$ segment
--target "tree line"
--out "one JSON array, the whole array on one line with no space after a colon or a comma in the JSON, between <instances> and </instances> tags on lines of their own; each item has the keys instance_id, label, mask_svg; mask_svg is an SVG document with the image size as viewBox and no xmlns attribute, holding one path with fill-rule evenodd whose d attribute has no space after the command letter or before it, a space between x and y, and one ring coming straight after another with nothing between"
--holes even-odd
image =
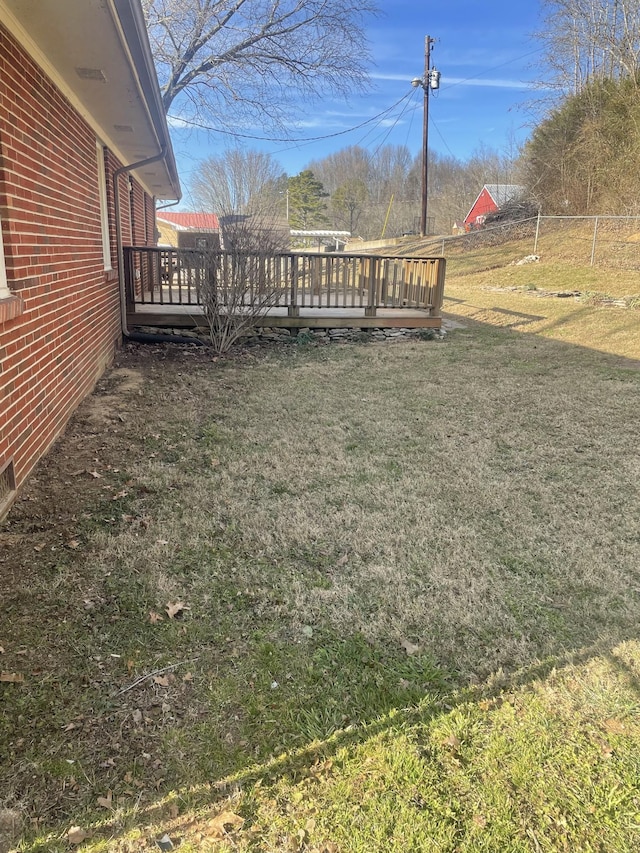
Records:
<instances>
[{"instance_id":1,"label":"tree line","mask_svg":"<svg viewBox=\"0 0 640 853\"><path fill-rule=\"evenodd\" d=\"M251 149L231 148L221 155L204 159L192 182L193 203L200 208L224 213L231 212L263 217L270 210L293 228L306 230L322 228L345 231L368 240L416 232L419 224L421 184L421 157L412 155L406 146L386 145L372 153L358 146L348 146L324 158L312 161L297 175L287 176L273 156ZM455 222L463 220L484 182L513 183L516 166L514 158L486 148L481 148L467 162L433 153L430 158L429 230L435 233L450 233Z\"/></svg>"}]
</instances>

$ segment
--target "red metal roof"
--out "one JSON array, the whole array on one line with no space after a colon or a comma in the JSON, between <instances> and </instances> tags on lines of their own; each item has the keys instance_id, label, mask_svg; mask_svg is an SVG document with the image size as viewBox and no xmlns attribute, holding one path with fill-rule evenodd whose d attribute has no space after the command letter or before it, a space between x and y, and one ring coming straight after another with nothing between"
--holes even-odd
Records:
<instances>
[{"instance_id":1,"label":"red metal roof","mask_svg":"<svg viewBox=\"0 0 640 853\"><path fill-rule=\"evenodd\" d=\"M216 214L208 213L182 212L166 212L162 211L157 213L157 219L172 224L179 230L215 231L219 230L219 222Z\"/></svg>"}]
</instances>

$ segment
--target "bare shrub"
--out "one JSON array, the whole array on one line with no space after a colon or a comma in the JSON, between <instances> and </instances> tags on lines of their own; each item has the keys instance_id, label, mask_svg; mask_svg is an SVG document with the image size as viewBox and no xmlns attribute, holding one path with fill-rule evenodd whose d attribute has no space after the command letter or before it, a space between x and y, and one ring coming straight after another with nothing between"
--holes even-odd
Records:
<instances>
[{"instance_id":1,"label":"bare shrub","mask_svg":"<svg viewBox=\"0 0 640 853\"><path fill-rule=\"evenodd\" d=\"M220 216L223 251L206 253L206 271L201 287L200 297L214 350L220 354L228 352L230 348L249 333L272 307L284 303L286 295L286 260L282 253L287 249L288 231L277 219L266 214L254 213L239 215L235 214Z\"/></svg>"}]
</instances>

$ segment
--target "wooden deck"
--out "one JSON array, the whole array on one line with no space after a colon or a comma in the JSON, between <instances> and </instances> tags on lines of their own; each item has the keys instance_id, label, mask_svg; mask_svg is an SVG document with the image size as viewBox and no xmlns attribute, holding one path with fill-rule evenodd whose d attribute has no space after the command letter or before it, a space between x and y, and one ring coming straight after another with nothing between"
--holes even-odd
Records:
<instances>
[{"instance_id":1,"label":"wooden deck","mask_svg":"<svg viewBox=\"0 0 640 853\"><path fill-rule=\"evenodd\" d=\"M212 256L202 252L144 247L125 248L125 273L127 293L127 322L130 327L142 326L192 328L206 324L199 294L216 282L220 304L228 305L229 280L237 280L238 268L252 268L251 281L244 287L240 305L236 297L233 303L236 313L252 312L264 293L269 306L256 319L255 326L298 328L440 328L445 268L445 258L399 258L360 255L291 253L267 257L238 258L222 253Z\"/></svg>"}]
</instances>

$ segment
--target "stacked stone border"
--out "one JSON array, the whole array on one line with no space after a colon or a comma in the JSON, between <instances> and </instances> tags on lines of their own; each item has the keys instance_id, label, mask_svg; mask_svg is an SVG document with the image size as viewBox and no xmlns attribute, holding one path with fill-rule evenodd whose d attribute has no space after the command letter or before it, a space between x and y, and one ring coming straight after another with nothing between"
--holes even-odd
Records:
<instances>
[{"instance_id":1,"label":"stacked stone border","mask_svg":"<svg viewBox=\"0 0 640 853\"><path fill-rule=\"evenodd\" d=\"M321 329L268 327L264 326L247 332L240 341L240 345L251 346L275 343L319 344L342 343L388 342L413 339L422 340L442 340L446 335L445 329L421 328L396 328L384 327L366 328L354 327ZM145 335L164 336L177 336L187 339L194 339L206 344L210 342L208 329L202 327L191 329L144 326L139 326L132 330Z\"/></svg>"}]
</instances>

